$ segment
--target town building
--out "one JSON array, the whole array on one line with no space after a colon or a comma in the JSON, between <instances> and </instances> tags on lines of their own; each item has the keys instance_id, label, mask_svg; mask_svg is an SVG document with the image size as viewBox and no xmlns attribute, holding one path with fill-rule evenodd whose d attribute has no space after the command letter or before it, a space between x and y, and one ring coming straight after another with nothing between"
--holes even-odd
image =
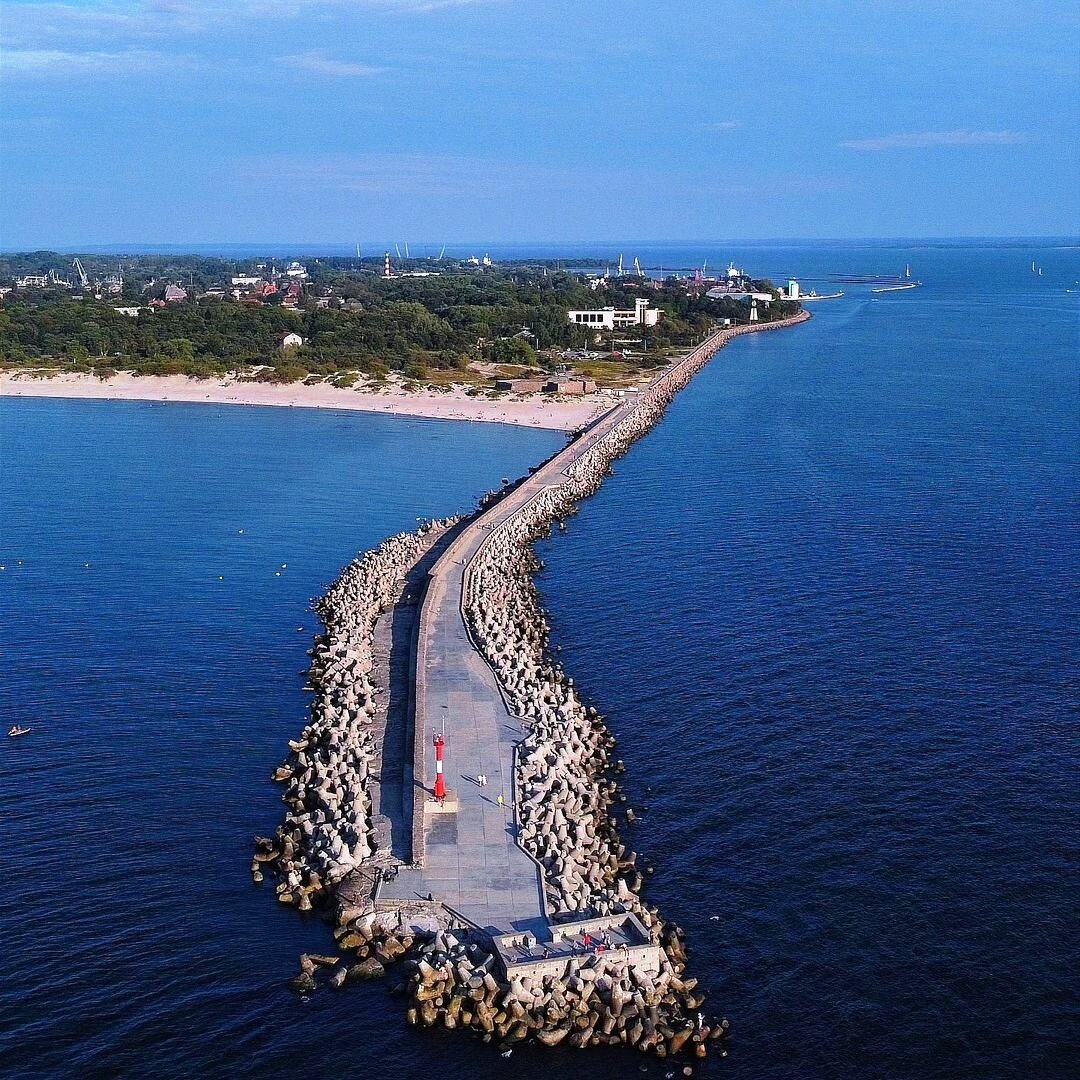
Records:
<instances>
[{"instance_id":1,"label":"town building","mask_svg":"<svg viewBox=\"0 0 1080 1080\"><path fill-rule=\"evenodd\" d=\"M282 351L303 346L304 340L302 336L294 332L287 332L280 339L280 347Z\"/></svg>"},{"instance_id":2,"label":"town building","mask_svg":"<svg viewBox=\"0 0 1080 1080\"><path fill-rule=\"evenodd\" d=\"M775 298L771 293L747 291L741 288L731 288L724 286L719 286L708 290L705 295L711 299L731 299L741 302L749 303L753 301L758 301L767 307Z\"/></svg>"},{"instance_id":3,"label":"town building","mask_svg":"<svg viewBox=\"0 0 1080 1080\"><path fill-rule=\"evenodd\" d=\"M236 287L244 288L257 286L262 280L261 276L242 274L231 277L231 284Z\"/></svg>"},{"instance_id":4,"label":"town building","mask_svg":"<svg viewBox=\"0 0 1080 1080\"><path fill-rule=\"evenodd\" d=\"M308 278L308 272L306 267L297 261L292 261L285 270L285 276L292 278L303 280Z\"/></svg>"},{"instance_id":5,"label":"town building","mask_svg":"<svg viewBox=\"0 0 1080 1080\"><path fill-rule=\"evenodd\" d=\"M169 285L165 287L164 295L164 299L167 303L180 302L185 301L188 297L187 291L182 287L178 285Z\"/></svg>"},{"instance_id":6,"label":"town building","mask_svg":"<svg viewBox=\"0 0 1080 1080\"><path fill-rule=\"evenodd\" d=\"M566 378L558 377L548 381L544 388L545 392L576 396L591 394L597 392L597 385L594 380L581 378Z\"/></svg>"},{"instance_id":7,"label":"town building","mask_svg":"<svg viewBox=\"0 0 1080 1080\"><path fill-rule=\"evenodd\" d=\"M645 326L656 326L662 314L659 308L651 308L645 298L637 298L634 309L617 309L612 306L600 309L584 310L572 310L568 312L568 322L595 330L615 329L638 325Z\"/></svg>"},{"instance_id":8,"label":"town building","mask_svg":"<svg viewBox=\"0 0 1080 1080\"><path fill-rule=\"evenodd\" d=\"M526 378L518 379L496 379L496 390L517 393L529 393L542 391L545 387L544 379Z\"/></svg>"},{"instance_id":9,"label":"town building","mask_svg":"<svg viewBox=\"0 0 1080 1080\"><path fill-rule=\"evenodd\" d=\"M47 275L27 275L15 279L15 286L19 288L44 288L49 284Z\"/></svg>"}]
</instances>

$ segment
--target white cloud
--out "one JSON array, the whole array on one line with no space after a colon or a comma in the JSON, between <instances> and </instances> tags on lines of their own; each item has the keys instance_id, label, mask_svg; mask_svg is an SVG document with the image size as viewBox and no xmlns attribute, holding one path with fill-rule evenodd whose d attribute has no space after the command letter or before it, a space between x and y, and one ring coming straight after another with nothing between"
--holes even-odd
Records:
<instances>
[{"instance_id":1,"label":"white cloud","mask_svg":"<svg viewBox=\"0 0 1080 1080\"><path fill-rule=\"evenodd\" d=\"M5 43L29 49L45 48L50 43L65 43L69 47L105 37L129 41L135 37L168 37L178 34L198 34L233 26L241 19L270 20L300 19L335 14L423 14L446 8L478 6L493 0L90 0L83 2L9 0L4 11Z\"/></svg>"},{"instance_id":2,"label":"white cloud","mask_svg":"<svg viewBox=\"0 0 1080 1080\"><path fill-rule=\"evenodd\" d=\"M51 78L92 74L97 76L113 74L122 76L135 72L158 70L165 66L175 66L180 58L146 50L131 50L118 52L98 51L73 51L57 49L20 49L4 48L2 55L2 66L5 73L22 77L47 76Z\"/></svg>"},{"instance_id":3,"label":"white cloud","mask_svg":"<svg viewBox=\"0 0 1080 1080\"><path fill-rule=\"evenodd\" d=\"M302 53L285 55L277 58L278 63L323 75L339 77L367 77L379 74L385 69L365 64L333 59L316 50Z\"/></svg>"},{"instance_id":4,"label":"white cloud","mask_svg":"<svg viewBox=\"0 0 1080 1080\"><path fill-rule=\"evenodd\" d=\"M1023 133L1012 131L974 131L961 129L950 131L905 133L845 141L840 144L843 148L868 151L896 149L917 149L941 147L997 145L1019 144L1028 141Z\"/></svg>"}]
</instances>

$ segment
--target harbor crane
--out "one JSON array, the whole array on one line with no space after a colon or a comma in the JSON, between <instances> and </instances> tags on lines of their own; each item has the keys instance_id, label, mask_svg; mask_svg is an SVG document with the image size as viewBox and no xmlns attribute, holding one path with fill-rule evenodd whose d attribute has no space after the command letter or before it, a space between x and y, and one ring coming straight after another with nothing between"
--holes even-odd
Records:
<instances>
[{"instance_id":1,"label":"harbor crane","mask_svg":"<svg viewBox=\"0 0 1080 1080\"><path fill-rule=\"evenodd\" d=\"M646 276L644 272L641 267L638 257L635 256L634 261L635 272L638 277L643 278Z\"/></svg>"},{"instance_id":2,"label":"harbor crane","mask_svg":"<svg viewBox=\"0 0 1080 1080\"><path fill-rule=\"evenodd\" d=\"M72 263L72 268L76 271L80 285L83 289L89 287L89 280L82 263L77 256Z\"/></svg>"}]
</instances>

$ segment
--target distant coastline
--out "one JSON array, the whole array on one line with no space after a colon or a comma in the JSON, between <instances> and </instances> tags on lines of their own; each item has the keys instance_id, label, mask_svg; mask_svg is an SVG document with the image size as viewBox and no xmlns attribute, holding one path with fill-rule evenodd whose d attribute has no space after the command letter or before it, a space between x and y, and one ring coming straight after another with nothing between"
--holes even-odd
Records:
<instances>
[{"instance_id":1,"label":"distant coastline","mask_svg":"<svg viewBox=\"0 0 1080 1080\"><path fill-rule=\"evenodd\" d=\"M385 390L353 390L322 383L316 385L264 383L227 378L199 379L179 375L153 376L122 373L103 379L88 373L66 373L49 376L9 371L0 373L0 397L20 397L121 400L336 409L425 418L510 424L571 432L610 408L616 399L603 393L577 399L537 395L524 397L493 398L469 395L463 386L441 391L404 389L390 382Z\"/></svg>"}]
</instances>

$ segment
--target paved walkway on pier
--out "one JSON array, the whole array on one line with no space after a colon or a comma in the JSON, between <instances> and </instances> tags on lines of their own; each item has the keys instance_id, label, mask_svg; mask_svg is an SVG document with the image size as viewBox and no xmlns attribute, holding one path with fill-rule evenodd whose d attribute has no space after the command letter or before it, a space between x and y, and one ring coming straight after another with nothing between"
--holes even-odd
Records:
<instances>
[{"instance_id":1,"label":"paved walkway on pier","mask_svg":"<svg viewBox=\"0 0 1080 1080\"><path fill-rule=\"evenodd\" d=\"M569 461L626 414L621 404L604 416L588 434L551 459L510 494L465 528L431 573L424 602L428 620L417 646L417 680L423 680L422 709L415 722L423 723L426 766L423 775L430 786L434 773L432 739L438 730L445 734L444 767L447 787L457 799L457 810L426 814L423 866L400 868L397 877L383 885L380 897L402 899L433 897L483 928L502 931L546 928L539 867L516 843L514 813L514 748L524 735L522 725L507 712L493 673L468 636L461 607L465 566L475 555L490 528L502 522L541 488L558 483ZM480 773L488 777L483 789L474 780ZM498 807L498 794L503 794L505 806Z\"/></svg>"},{"instance_id":2,"label":"paved walkway on pier","mask_svg":"<svg viewBox=\"0 0 1080 1080\"><path fill-rule=\"evenodd\" d=\"M539 866L516 844L514 814L514 747L523 737L522 725L508 714L493 674L468 637L461 608L464 570L489 532L545 487L561 483L566 467L627 415L634 406L633 399L614 407L591 426L587 433L550 459L490 509L467 524L432 569L422 607L416 645L415 724L424 733L416 748L412 833L416 866L402 866L394 879L383 884L380 898L406 900L433 898L483 928L497 931L546 930ZM431 790L416 783L432 784L434 775L432 739L437 731L445 733L444 767L447 787L457 798L457 809L439 813L423 812ZM702 347L710 348L749 328L720 333ZM655 383L695 357L693 352L655 379ZM489 778L487 788L479 788L474 780L481 772ZM501 792L506 805L496 805Z\"/></svg>"}]
</instances>

